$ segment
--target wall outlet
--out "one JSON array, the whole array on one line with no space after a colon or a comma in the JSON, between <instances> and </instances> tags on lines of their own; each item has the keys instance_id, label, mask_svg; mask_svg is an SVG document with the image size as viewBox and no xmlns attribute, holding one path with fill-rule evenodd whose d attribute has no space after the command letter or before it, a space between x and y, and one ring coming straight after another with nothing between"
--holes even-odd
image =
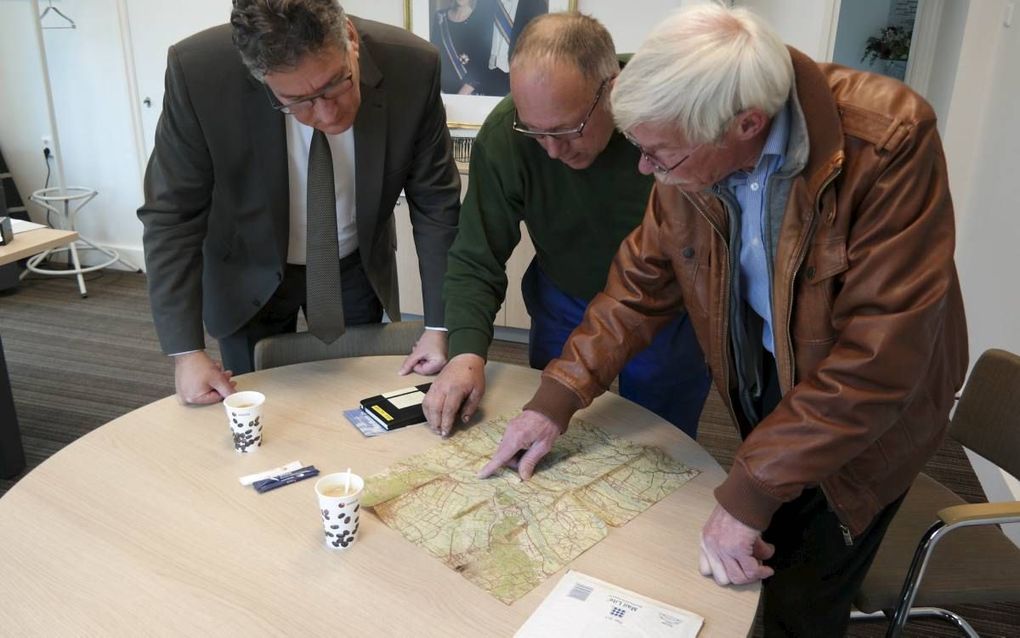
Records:
<instances>
[{"instance_id":1,"label":"wall outlet","mask_svg":"<svg viewBox=\"0 0 1020 638\"><path fill-rule=\"evenodd\" d=\"M42 136L41 140L42 142L42 150L45 157L51 157L55 154L55 150L53 142L51 136Z\"/></svg>"}]
</instances>

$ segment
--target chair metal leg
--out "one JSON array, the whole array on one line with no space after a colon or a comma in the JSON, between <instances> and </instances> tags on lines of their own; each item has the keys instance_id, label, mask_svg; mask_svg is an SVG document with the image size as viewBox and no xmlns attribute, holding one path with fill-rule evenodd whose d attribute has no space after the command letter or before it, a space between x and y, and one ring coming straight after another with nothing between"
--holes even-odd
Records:
<instances>
[{"instance_id":1,"label":"chair metal leg","mask_svg":"<svg viewBox=\"0 0 1020 638\"><path fill-rule=\"evenodd\" d=\"M887 638L896 638L901 634L907 619L913 615L912 607L922 579L936 544L944 537L958 528L987 525L997 525L1016 522L1016 517L1007 514L1000 517L963 518L949 524L942 520L935 522L923 536L917 547L905 580L898 604L887 632ZM969 635L975 635L967 622L957 615L945 610L936 610L933 614L950 621Z\"/></svg>"},{"instance_id":2,"label":"chair metal leg","mask_svg":"<svg viewBox=\"0 0 1020 638\"><path fill-rule=\"evenodd\" d=\"M932 607L918 607L910 610L909 615L912 619L927 617L940 619L954 625L970 638L980 638L980 636L966 620L958 614L947 609Z\"/></svg>"},{"instance_id":3,"label":"chair metal leg","mask_svg":"<svg viewBox=\"0 0 1020 638\"><path fill-rule=\"evenodd\" d=\"M928 563L933 547L941 537L945 526L941 520L931 526L922 538L916 549L901 592L899 600L886 634L887 638L898 638L910 614L911 607L916 597L920 582Z\"/></svg>"},{"instance_id":4,"label":"chair metal leg","mask_svg":"<svg viewBox=\"0 0 1020 638\"><path fill-rule=\"evenodd\" d=\"M870 612L871 613L855 610L851 610L850 622L863 622L888 621L889 615L882 611Z\"/></svg>"},{"instance_id":5,"label":"chair metal leg","mask_svg":"<svg viewBox=\"0 0 1020 638\"><path fill-rule=\"evenodd\" d=\"M917 607L909 610L908 617L913 620L928 618L932 618L951 623L969 638L980 638L980 636L962 616L944 608L930 607ZM851 612L851 622L865 622L888 621L893 612L888 613L881 611L867 613L855 610Z\"/></svg>"},{"instance_id":6,"label":"chair metal leg","mask_svg":"<svg viewBox=\"0 0 1020 638\"><path fill-rule=\"evenodd\" d=\"M82 268L75 242L71 242L69 246L76 275L81 297L86 299L87 295L87 291L82 272Z\"/></svg>"}]
</instances>

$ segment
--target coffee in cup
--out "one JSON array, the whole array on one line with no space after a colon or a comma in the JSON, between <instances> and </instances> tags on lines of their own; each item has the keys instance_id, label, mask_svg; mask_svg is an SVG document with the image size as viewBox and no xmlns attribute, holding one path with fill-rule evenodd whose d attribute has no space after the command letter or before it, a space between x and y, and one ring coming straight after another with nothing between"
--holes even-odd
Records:
<instances>
[{"instance_id":1,"label":"coffee in cup","mask_svg":"<svg viewBox=\"0 0 1020 638\"><path fill-rule=\"evenodd\" d=\"M261 445L262 439L262 407L265 401L265 397L262 393L254 391L242 391L227 396L223 402L231 429L235 450L240 453L248 453L253 451Z\"/></svg>"},{"instance_id":2,"label":"coffee in cup","mask_svg":"<svg viewBox=\"0 0 1020 638\"><path fill-rule=\"evenodd\" d=\"M360 500L364 485L363 478L347 471L325 475L316 482L315 489L318 498L320 513L324 529L326 546L331 549L345 550L355 542L359 530L360 514Z\"/></svg>"}]
</instances>

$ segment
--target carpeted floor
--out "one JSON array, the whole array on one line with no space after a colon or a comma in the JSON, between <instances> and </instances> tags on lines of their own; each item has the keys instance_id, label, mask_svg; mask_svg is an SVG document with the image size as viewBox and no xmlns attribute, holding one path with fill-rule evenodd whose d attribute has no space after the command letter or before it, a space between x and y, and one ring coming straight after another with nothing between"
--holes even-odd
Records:
<instances>
[{"instance_id":1,"label":"carpeted floor","mask_svg":"<svg viewBox=\"0 0 1020 638\"><path fill-rule=\"evenodd\" d=\"M0 326L28 463L27 472L64 446L91 430L131 410L173 393L172 365L159 350L151 319L143 275L108 270L88 277L89 298L80 299L73 278L31 278L13 291L0 292ZM712 393L700 422L698 440L723 466L728 468L739 441L722 405ZM947 442L925 470L969 500L984 499L980 487L960 447ZM958 609L982 636L1020 637L1020 605L967 606ZM527 365L526 346L507 342L495 342L489 352L492 360ZM935 621L912 623L909 636L959 636L956 632ZM850 636L881 636L884 624L852 626ZM0 496L15 484L15 480L0 480ZM210 350L215 353L215 342L209 341Z\"/></svg>"}]
</instances>

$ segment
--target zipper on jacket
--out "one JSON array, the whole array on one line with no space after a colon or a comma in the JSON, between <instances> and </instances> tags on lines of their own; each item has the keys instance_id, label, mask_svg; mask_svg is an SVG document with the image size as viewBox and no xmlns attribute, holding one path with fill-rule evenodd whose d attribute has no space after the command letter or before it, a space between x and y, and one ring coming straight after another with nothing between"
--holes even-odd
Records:
<instances>
[{"instance_id":1,"label":"zipper on jacket","mask_svg":"<svg viewBox=\"0 0 1020 638\"><path fill-rule=\"evenodd\" d=\"M817 221L822 195L843 170L841 162L829 175L817 191L812 220L812 228L804 236L804 240L799 248L795 266L789 280L788 299L787 311L785 320L787 344L786 352L790 373L791 388L796 378L796 366L790 321L790 313L793 303L794 289L797 275L802 265L809 243L808 239L813 235L813 224Z\"/></svg>"},{"instance_id":2,"label":"zipper on jacket","mask_svg":"<svg viewBox=\"0 0 1020 638\"><path fill-rule=\"evenodd\" d=\"M848 527L840 522L839 526L842 533L845 544L848 547L853 547L854 543L852 535Z\"/></svg>"},{"instance_id":3,"label":"zipper on jacket","mask_svg":"<svg viewBox=\"0 0 1020 638\"><path fill-rule=\"evenodd\" d=\"M725 287L723 301L724 306L722 314L723 320L721 335L723 335L723 356L722 375L724 389L720 389L729 396L729 378L730 367L729 363L731 356L729 339L724 337L728 333L730 285L730 257L728 240L717 225L693 197L681 189L681 193L694 208L705 220L726 247L724 258L724 266L726 270ZM743 432L739 424L741 423L732 407L732 400L728 400L724 403L734 424L738 427L738 432Z\"/></svg>"}]
</instances>

